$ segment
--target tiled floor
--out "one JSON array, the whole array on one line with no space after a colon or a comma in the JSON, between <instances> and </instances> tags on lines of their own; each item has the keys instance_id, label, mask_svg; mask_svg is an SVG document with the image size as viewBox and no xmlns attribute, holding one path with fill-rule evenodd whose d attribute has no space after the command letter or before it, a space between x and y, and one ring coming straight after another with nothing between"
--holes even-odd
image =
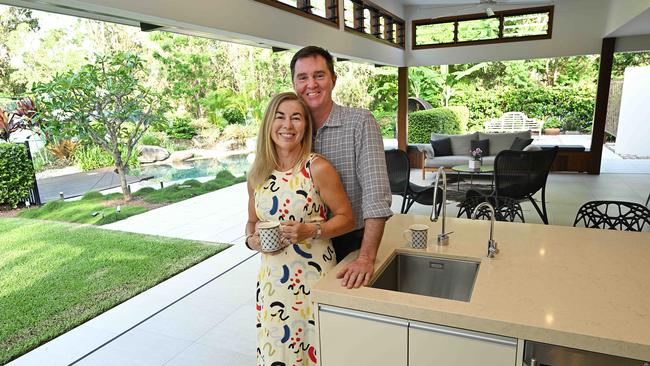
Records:
<instances>
[{"instance_id":1,"label":"tiled floor","mask_svg":"<svg viewBox=\"0 0 650 366\"><path fill-rule=\"evenodd\" d=\"M129 231L218 242L230 242L236 245L105 313L14 361L11 365L196 365L252 365L255 361L254 292L258 258L242 245L242 235L246 217L246 189L244 183L147 213L110 225L109 229ZM650 174L603 174L596 176L581 174L551 174L547 186L547 202L551 224L571 226L578 207L586 201L596 199L620 199L644 203L650 189ZM532 223L542 223L531 204L523 204L526 221ZM429 215L431 207L415 204L409 213ZM449 202L447 215L455 217L457 210L455 202ZM393 211L399 212L401 197L393 196ZM421 178L421 171L414 169L411 175L414 182ZM429 173L421 184L430 184L434 175Z\"/></svg>"}]
</instances>

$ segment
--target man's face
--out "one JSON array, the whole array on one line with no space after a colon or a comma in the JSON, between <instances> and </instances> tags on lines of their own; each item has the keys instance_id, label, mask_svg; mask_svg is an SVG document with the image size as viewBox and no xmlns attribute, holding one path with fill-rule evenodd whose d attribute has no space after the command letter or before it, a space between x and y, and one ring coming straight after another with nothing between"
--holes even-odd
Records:
<instances>
[{"instance_id":1,"label":"man's face","mask_svg":"<svg viewBox=\"0 0 650 366\"><path fill-rule=\"evenodd\" d=\"M317 55L298 59L295 64L293 84L295 92L305 101L311 111L330 106L332 103L332 93L336 80L328 69L326 60L322 56Z\"/></svg>"}]
</instances>

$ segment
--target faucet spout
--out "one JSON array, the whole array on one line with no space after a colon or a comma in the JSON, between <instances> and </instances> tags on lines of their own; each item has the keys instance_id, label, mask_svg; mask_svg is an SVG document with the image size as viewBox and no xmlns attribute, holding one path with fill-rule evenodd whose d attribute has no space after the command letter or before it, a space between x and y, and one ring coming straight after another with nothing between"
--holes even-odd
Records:
<instances>
[{"instance_id":1,"label":"faucet spout","mask_svg":"<svg viewBox=\"0 0 650 366\"><path fill-rule=\"evenodd\" d=\"M441 224L441 232L437 238L437 245L449 245L449 235L452 232L446 233L446 220L447 188L447 184L446 173L443 167L440 167L437 171L435 180L434 189L432 211L430 218L431 222L437 222L439 215L436 209L437 198L438 194L438 184L442 175L442 202L441 217L442 215Z\"/></svg>"},{"instance_id":2,"label":"faucet spout","mask_svg":"<svg viewBox=\"0 0 650 366\"><path fill-rule=\"evenodd\" d=\"M496 241L493 239L493 235L495 218L495 211L493 206L488 202L481 202L474 210L472 216L473 220L477 218L478 214L483 207L488 207L491 213L490 218L490 228L489 233L488 248L487 257L492 258L499 252Z\"/></svg>"}]
</instances>

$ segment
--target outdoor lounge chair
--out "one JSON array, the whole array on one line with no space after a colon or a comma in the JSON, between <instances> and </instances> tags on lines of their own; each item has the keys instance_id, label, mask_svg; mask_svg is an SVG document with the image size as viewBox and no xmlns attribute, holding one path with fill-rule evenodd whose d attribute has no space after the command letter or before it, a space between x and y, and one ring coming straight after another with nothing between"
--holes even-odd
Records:
<instances>
[{"instance_id":1,"label":"outdoor lounge chair","mask_svg":"<svg viewBox=\"0 0 650 366\"><path fill-rule=\"evenodd\" d=\"M393 194L401 195L403 198L400 213L407 213L408 211L415 202L425 205L433 205L433 198L434 186L421 186L410 182L410 164L407 153L398 149L394 149L385 151L386 162L391 190ZM436 205L436 211L439 213L442 207L442 191L439 187L438 201Z\"/></svg>"},{"instance_id":2,"label":"outdoor lounge chair","mask_svg":"<svg viewBox=\"0 0 650 366\"><path fill-rule=\"evenodd\" d=\"M500 206L500 198L505 197L517 201L530 200L544 223L549 224L545 202L545 188L550 168L557 154L558 146L553 148L539 151L521 151L505 150L496 155L494 167L494 190L489 192L474 190L469 190L466 195L467 198L480 195L493 197L491 201ZM541 189L541 209L533 197Z\"/></svg>"},{"instance_id":3,"label":"outdoor lounge chair","mask_svg":"<svg viewBox=\"0 0 650 366\"><path fill-rule=\"evenodd\" d=\"M646 223L650 226L650 209L638 203L621 201L589 201L581 206L578 211L573 226L581 224L588 228L595 228L615 230L634 231L642 231Z\"/></svg>"}]
</instances>

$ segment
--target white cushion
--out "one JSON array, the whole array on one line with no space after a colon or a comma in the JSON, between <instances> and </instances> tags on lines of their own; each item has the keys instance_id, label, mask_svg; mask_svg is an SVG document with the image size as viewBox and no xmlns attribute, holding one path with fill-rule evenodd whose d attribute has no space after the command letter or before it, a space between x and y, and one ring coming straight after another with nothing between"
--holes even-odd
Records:
<instances>
[{"instance_id":1,"label":"white cushion","mask_svg":"<svg viewBox=\"0 0 650 366\"><path fill-rule=\"evenodd\" d=\"M489 139L489 155L497 155L501 151L510 149L515 138L515 137L519 137L521 139L531 139L531 131L520 131L522 132L502 133L488 133L478 132L478 139L481 140L485 139Z\"/></svg>"}]
</instances>

